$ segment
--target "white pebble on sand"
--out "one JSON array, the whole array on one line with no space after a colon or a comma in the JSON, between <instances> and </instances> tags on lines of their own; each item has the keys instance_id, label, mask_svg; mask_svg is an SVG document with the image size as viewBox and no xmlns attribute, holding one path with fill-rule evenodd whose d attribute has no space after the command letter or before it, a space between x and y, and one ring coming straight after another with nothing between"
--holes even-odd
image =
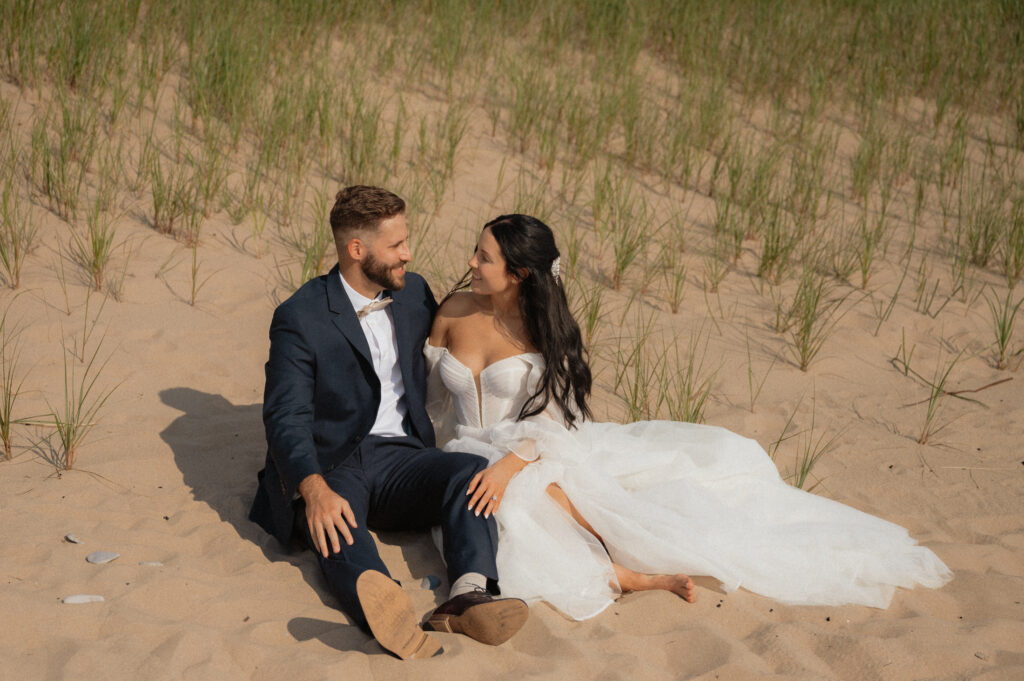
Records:
<instances>
[{"instance_id":1,"label":"white pebble on sand","mask_svg":"<svg viewBox=\"0 0 1024 681\"><path fill-rule=\"evenodd\" d=\"M83 542L72 533L67 533L64 538L67 542L75 544L80 544Z\"/></svg>"},{"instance_id":2,"label":"white pebble on sand","mask_svg":"<svg viewBox=\"0 0 1024 681\"><path fill-rule=\"evenodd\" d=\"M96 564L104 564L112 561L118 558L120 554L107 551L97 551L88 555L86 559L88 562Z\"/></svg>"},{"instance_id":3,"label":"white pebble on sand","mask_svg":"<svg viewBox=\"0 0 1024 681\"><path fill-rule=\"evenodd\" d=\"M100 595L86 594L78 594L65 597L62 602L66 604L80 604L104 602L104 597Z\"/></svg>"},{"instance_id":4,"label":"white pebble on sand","mask_svg":"<svg viewBox=\"0 0 1024 681\"><path fill-rule=\"evenodd\" d=\"M163 566L163 563L159 561L140 561L139 564L141 566L148 566L159 567Z\"/></svg>"}]
</instances>

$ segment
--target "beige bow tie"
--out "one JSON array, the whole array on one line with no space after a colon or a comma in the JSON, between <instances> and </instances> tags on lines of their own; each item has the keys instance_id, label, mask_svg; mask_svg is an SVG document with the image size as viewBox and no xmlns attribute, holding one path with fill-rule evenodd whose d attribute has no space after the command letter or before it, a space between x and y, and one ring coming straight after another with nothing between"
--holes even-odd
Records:
<instances>
[{"instance_id":1,"label":"beige bow tie","mask_svg":"<svg viewBox=\"0 0 1024 681\"><path fill-rule=\"evenodd\" d=\"M371 313L375 311L383 309L389 305L394 299L390 297L387 297L372 301L357 312L357 317L361 319Z\"/></svg>"}]
</instances>

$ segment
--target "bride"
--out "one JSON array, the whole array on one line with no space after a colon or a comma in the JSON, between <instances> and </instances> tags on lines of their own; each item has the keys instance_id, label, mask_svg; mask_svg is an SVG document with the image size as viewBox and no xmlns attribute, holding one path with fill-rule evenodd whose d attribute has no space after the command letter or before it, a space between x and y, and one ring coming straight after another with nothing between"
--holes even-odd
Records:
<instances>
[{"instance_id":1,"label":"bride","mask_svg":"<svg viewBox=\"0 0 1024 681\"><path fill-rule=\"evenodd\" d=\"M425 351L429 370L428 405L446 449L481 454L491 463L470 482L466 505L477 514L495 515L500 539L497 560L503 593L530 601L544 600L576 620L600 614L621 592L664 588L693 603L696 593L690 575L712 575L728 591L741 587L789 604L860 604L886 608L896 587L941 587L952 575L934 552L917 544L902 527L785 484L765 451L756 442L718 427L665 421L618 424L593 422L587 403L592 381L578 327L570 313L558 274L559 253L549 226L526 215L505 215L484 226L465 277L440 305Z\"/></svg>"}]
</instances>

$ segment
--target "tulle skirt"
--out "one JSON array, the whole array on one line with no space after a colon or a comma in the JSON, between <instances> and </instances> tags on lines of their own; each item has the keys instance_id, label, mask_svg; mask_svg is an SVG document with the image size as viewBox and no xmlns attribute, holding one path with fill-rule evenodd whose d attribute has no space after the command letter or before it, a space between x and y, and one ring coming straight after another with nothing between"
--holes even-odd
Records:
<instances>
[{"instance_id":1,"label":"tulle skirt","mask_svg":"<svg viewBox=\"0 0 1024 681\"><path fill-rule=\"evenodd\" d=\"M766 452L754 441L718 427L666 421L649 421L630 424L586 423L572 432L543 419L520 422L504 422L487 429L460 427L445 449L478 453L494 463L524 439L532 439L540 456L511 480L496 516L499 529L498 571L503 595L547 602L574 619L585 619L600 613L620 594L611 561L643 573L680 573L715 577L727 592L740 587L788 604L861 604L882 608L888 606L896 587L940 587L953 576L933 551L918 545L903 527L789 485L782 480ZM547 494L549 484L557 483L602 540L598 541Z\"/></svg>"}]
</instances>

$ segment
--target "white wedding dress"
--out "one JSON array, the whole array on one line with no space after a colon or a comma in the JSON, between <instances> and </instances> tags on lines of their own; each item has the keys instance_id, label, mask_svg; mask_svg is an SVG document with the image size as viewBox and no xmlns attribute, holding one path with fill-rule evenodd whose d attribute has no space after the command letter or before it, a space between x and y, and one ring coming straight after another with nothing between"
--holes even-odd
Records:
<instances>
[{"instance_id":1,"label":"white wedding dress","mask_svg":"<svg viewBox=\"0 0 1024 681\"><path fill-rule=\"evenodd\" d=\"M438 443L447 450L477 453L493 463L511 451L533 461L510 481L496 516L499 532L497 563L503 595L548 602L575 620L598 615L619 595L610 559L638 572L704 575L718 579L727 592L741 587L788 604L860 604L886 608L896 587L940 587L953 576L934 552L917 544L902 527L831 500L786 485L766 452L755 441L716 427L660 420L624 424L586 422L572 430L565 428L553 405L543 414L521 421L514 420L538 381L544 364L540 353L524 353L489 365L479 376L480 393L471 371L444 348L424 347L428 366L428 406L438 431ZM604 541L604 547L545 492L549 483L556 482Z\"/></svg>"}]
</instances>

